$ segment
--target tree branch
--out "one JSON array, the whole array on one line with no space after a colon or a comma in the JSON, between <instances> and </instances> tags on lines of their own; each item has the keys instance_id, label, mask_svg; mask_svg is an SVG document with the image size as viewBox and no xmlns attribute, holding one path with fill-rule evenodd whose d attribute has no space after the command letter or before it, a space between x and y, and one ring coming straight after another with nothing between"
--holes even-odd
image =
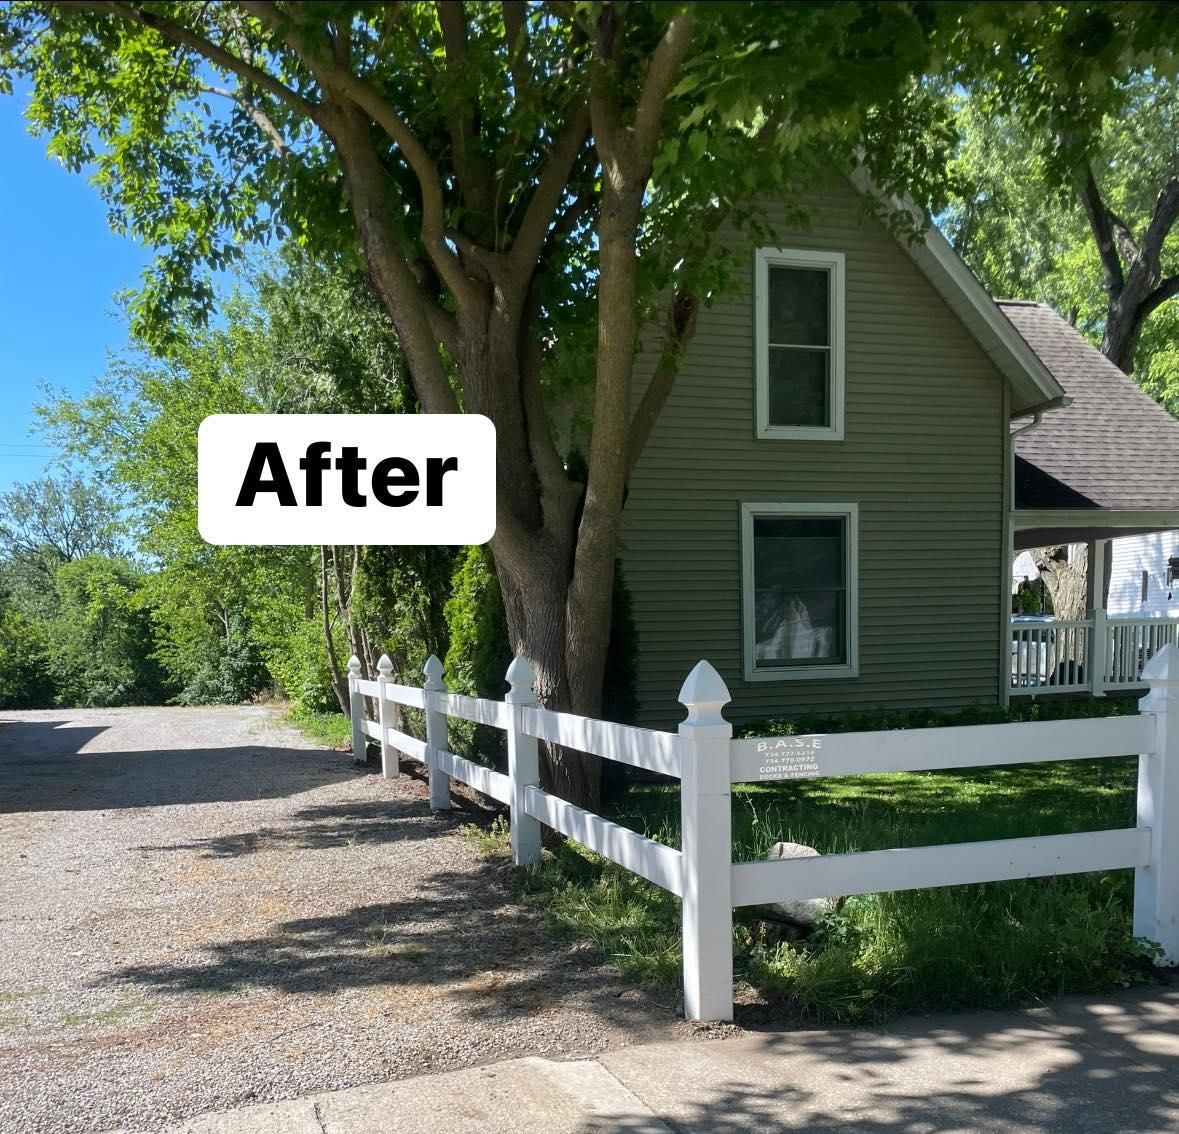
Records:
<instances>
[{"instance_id":1,"label":"tree branch","mask_svg":"<svg viewBox=\"0 0 1179 1134\"><path fill-rule=\"evenodd\" d=\"M567 190L568 182L579 153L587 138L590 124L589 106L584 100L571 108L565 125L552 148L515 237L510 254L511 273L521 284L526 283L538 260L555 213Z\"/></svg>"},{"instance_id":2,"label":"tree branch","mask_svg":"<svg viewBox=\"0 0 1179 1134\"><path fill-rule=\"evenodd\" d=\"M659 137L660 124L666 101L691 44L695 28L695 17L689 8L672 18L653 54L636 111L633 126L637 155L644 165L649 164Z\"/></svg>"},{"instance_id":3,"label":"tree branch","mask_svg":"<svg viewBox=\"0 0 1179 1134\"><path fill-rule=\"evenodd\" d=\"M1091 166L1087 161L1077 183L1077 192L1093 233L1103 268L1107 289L1115 299L1125 286L1125 275L1115 244L1110 215L1102 199Z\"/></svg>"},{"instance_id":4,"label":"tree branch","mask_svg":"<svg viewBox=\"0 0 1179 1134\"><path fill-rule=\"evenodd\" d=\"M1171 177L1160 192L1156 202L1155 209L1142 241L1142 256L1152 274L1157 272L1163 244L1179 214L1179 177Z\"/></svg>"},{"instance_id":5,"label":"tree branch","mask_svg":"<svg viewBox=\"0 0 1179 1134\"><path fill-rule=\"evenodd\" d=\"M291 156L292 152L283 136L273 124L268 115L255 103L244 95L215 85L202 85L201 91L228 99L240 106L248 113L258 127L269 140L271 145L279 157L285 159Z\"/></svg>"},{"instance_id":6,"label":"tree branch","mask_svg":"<svg viewBox=\"0 0 1179 1134\"><path fill-rule=\"evenodd\" d=\"M147 12L116 0L84 0L80 3L66 3L56 0L54 6L67 10L80 7L99 13L111 15L147 28L167 39L193 50L217 66L268 92L294 108L319 125L323 126L323 110L319 104L311 102L260 68L239 58L218 45L165 16L152 12Z\"/></svg>"},{"instance_id":7,"label":"tree branch","mask_svg":"<svg viewBox=\"0 0 1179 1134\"><path fill-rule=\"evenodd\" d=\"M526 3L522 0L506 0L501 4L509 66L517 99L525 96L531 81L531 76L522 66L526 52Z\"/></svg>"},{"instance_id":8,"label":"tree branch","mask_svg":"<svg viewBox=\"0 0 1179 1134\"><path fill-rule=\"evenodd\" d=\"M1179 295L1179 275L1174 275L1163 280L1142 302L1139 307L1139 320L1144 320L1165 302Z\"/></svg>"},{"instance_id":9,"label":"tree branch","mask_svg":"<svg viewBox=\"0 0 1179 1134\"><path fill-rule=\"evenodd\" d=\"M478 209L484 208L490 195L490 186L479 158L480 109L477 95L472 93L448 111L446 115L452 147L455 173L464 196ZM462 0L435 0L446 59L446 80L450 81L468 65L468 22ZM452 100L442 98L444 105ZM437 82L436 71L433 80Z\"/></svg>"},{"instance_id":10,"label":"tree branch","mask_svg":"<svg viewBox=\"0 0 1179 1134\"><path fill-rule=\"evenodd\" d=\"M440 275L460 305L475 306L479 298L477 290L464 271L458 258L446 242L445 225L444 189L437 165L397 109L364 78L328 59L325 53L312 51L304 35L269 0L238 0L240 6L282 36L324 87L332 89L366 113L400 149L418 181L422 197L422 243Z\"/></svg>"},{"instance_id":11,"label":"tree branch","mask_svg":"<svg viewBox=\"0 0 1179 1134\"><path fill-rule=\"evenodd\" d=\"M1139 247L1134 239L1127 223L1111 211L1107 210L1111 225L1111 230L1122 259L1127 264L1132 264L1139 255Z\"/></svg>"},{"instance_id":12,"label":"tree branch","mask_svg":"<svg viewBox=\"0 0 1179 1134\"><path fill-rule=\"evenodd\" d=\"M625 458L625 476L629 479L659 416L677 380L686 348L695 332L700 302L698 296L691 290L683 288L677 292L669 306L662 348L658 362L628 429Z\"/></svg>"}]
</instances>

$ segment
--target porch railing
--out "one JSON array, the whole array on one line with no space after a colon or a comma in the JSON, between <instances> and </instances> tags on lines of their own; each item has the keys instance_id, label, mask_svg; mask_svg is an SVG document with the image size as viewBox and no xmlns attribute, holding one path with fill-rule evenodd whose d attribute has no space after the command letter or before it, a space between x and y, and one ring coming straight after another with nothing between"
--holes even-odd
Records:
<instances>
[{"instance_id":1,"label":"porch railing","mask_svg":"<svg viewBox=\"0 0 1179 1134\"><path fill-rule=\"evenodd\" d=\"M1110 617L1100 610L1087 619L1034 622L1011 621L1010 628L1010 654L1011 694L1036 695L1046 693L1090 692L1099 696L1108 691L1122 691L1144 688L1143 672L1149 660L1169 644L1179 643L1179 619Z\"/></svg>"}]
</instances>

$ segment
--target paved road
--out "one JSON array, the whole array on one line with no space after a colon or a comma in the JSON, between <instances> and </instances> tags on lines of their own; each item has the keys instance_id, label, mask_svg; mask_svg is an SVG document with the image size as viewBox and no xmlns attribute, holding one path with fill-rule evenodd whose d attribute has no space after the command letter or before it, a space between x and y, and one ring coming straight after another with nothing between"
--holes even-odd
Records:
<instances>
[{"instance_id":1,"label":"paved road","mask_svg":"<svg viewBox=\"0 0 1179 1134\"><path fill-rule=\"evenodd\" d=\"M591 1054L629 1042L673 1034L673 1011L546 936L535 914L515 901L500 868L479 857L460 828L487 816L472 802L448 817L430 816L421 779L389 781L353 768L348 755L316 748L265 707L0 713L0 1131L7 1134L80 1134L117 1128L152 1132L203 1112L525 1055Z\"/></svg>"},{"instance_id":2,"label":"paved road","mask_svg":"<svg viewBox=\"0 0 1179 1134\"><path fill-rule=\"evenodd\" d=\"M1169 1134L1179 1128L1179 991L1149 989L1098 1001L1072 998L1033 1012L954 1016L908 1021L882 1032L830 1031L755 1034L707 1043L661 1043L618 1050L592 1060L557 1062L534 1058L319 1096L289 1104L203 1117L176 1134L517 1134L783 1134L800 1131L851 1134Z\"/></svg>"}]
</instances>

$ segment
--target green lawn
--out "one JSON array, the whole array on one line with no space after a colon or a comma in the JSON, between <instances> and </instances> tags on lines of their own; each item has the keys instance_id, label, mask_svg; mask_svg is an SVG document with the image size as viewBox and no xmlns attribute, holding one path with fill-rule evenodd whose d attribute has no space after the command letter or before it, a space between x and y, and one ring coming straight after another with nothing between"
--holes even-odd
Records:
<instances>
[{"instance_id":1,"label":"green lawn","mask_svg":"<svg viewBox=\"0 0 1179 1134\"><path fill-rule=\"evenodd\" d=\"M778 1019L826 1022L876 1021L897 1012L1014 1005L1065 992L1103 989L1141 979L1150 947L1131 939L1132 871L850 897L806 942L767 945L756 910L737 911L734 941L738 979L748 984L744 999L767 1002ZM761 859L775 840L784 839L809 844L826 853L925 845L1134 826L1136 759L1120 758L963 771L833 778L735 786L732 806L736 859ZM556 932L591 940L624 971L643 981L679 987L679 900L572 843L566 843L529 874L522 884L542 904ZM678 785L646 783L632 785L611 811L619 822L670 845L679 845ZM1072 708L1058 715L1082 715Z\"/></svg>"},{"instance_id":2,"label":"green lawn","mask_svg":"<svg viewBox=\"0 0 1179 1134\"><path fill-rule=\"evenodd\" d=\"M315 712L296 705L287 713L287 719L311 739L337 749L349 749L351 745L351 723L349 717L337 712Z\"/></svg>"}]
</instances>

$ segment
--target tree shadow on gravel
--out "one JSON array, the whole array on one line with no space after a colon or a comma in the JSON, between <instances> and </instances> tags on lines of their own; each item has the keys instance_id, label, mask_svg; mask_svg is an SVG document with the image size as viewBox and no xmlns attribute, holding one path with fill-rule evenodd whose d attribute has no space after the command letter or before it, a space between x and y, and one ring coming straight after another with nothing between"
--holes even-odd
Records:
<instances>
[{"instance_id":1,"label":"tree shadow on gravel","mask_svg":"<svg viewBox=\"0 0 1179 1134\"><path fill-rule=\"evenodd\" d=\"M92 740L106 731L109 726L79 726L67 720L5 721L0 728L0 813L99 810L284 798L324 784L351 779L364 772L353 767L350 757L335 750L292 748L263 745L129 751L80 751Z\"/></svg>"},{"instance_id":2,"label":"tree shadow on gravel","mask_svg":"<svg viewBox=\"0 0 1179 1134\"><path fill-rule=\"evenodd\" d=\"M294 813L289 823L281 826L265 826L252 831L209 837L181 843L142 846L138 849L149 852L194 852L205 858L225 859L278 850L317 850L410 842L436 838L459 825L484 819L486 812L469 801L455 800L455 807L449 812L429 812L418 799L382 799L368 802L359 801L305 808Z\"/></svg>"},{"instance_id":3,"label":"tree shadow on gravel","mask_svg":"<svg viewBox=\"0 0 1179 1134\"><path fill-rule=\"evenodd\" d=\"M292 995L321 994L381 986L419 990L412 998L416 1011L428 1015L435 1000L440 1012L453 1013L457 1004L467 1017L498 1019L530 1016L574 999L592 999L613 1018L649 1016L657 1001L626 984L621 975L587 962L586 950L558 944L545 932L539 914L520 904L512 894L502 863L487 859L469 870L436 872L423 878L418 894L404 900L359 906L339 915L292 920L277 924L267 935L234 939L206 946L205 959L189 965L129 966L106 974L101 984L132 984L172 993L226 994L269 989ZM657 1000L670 1001L675 996L664 991ZM431 988L436 993L422 997L420 990ZM674 1005L661 1004L666 1016Z\"/></svg>"}]
</instances>

